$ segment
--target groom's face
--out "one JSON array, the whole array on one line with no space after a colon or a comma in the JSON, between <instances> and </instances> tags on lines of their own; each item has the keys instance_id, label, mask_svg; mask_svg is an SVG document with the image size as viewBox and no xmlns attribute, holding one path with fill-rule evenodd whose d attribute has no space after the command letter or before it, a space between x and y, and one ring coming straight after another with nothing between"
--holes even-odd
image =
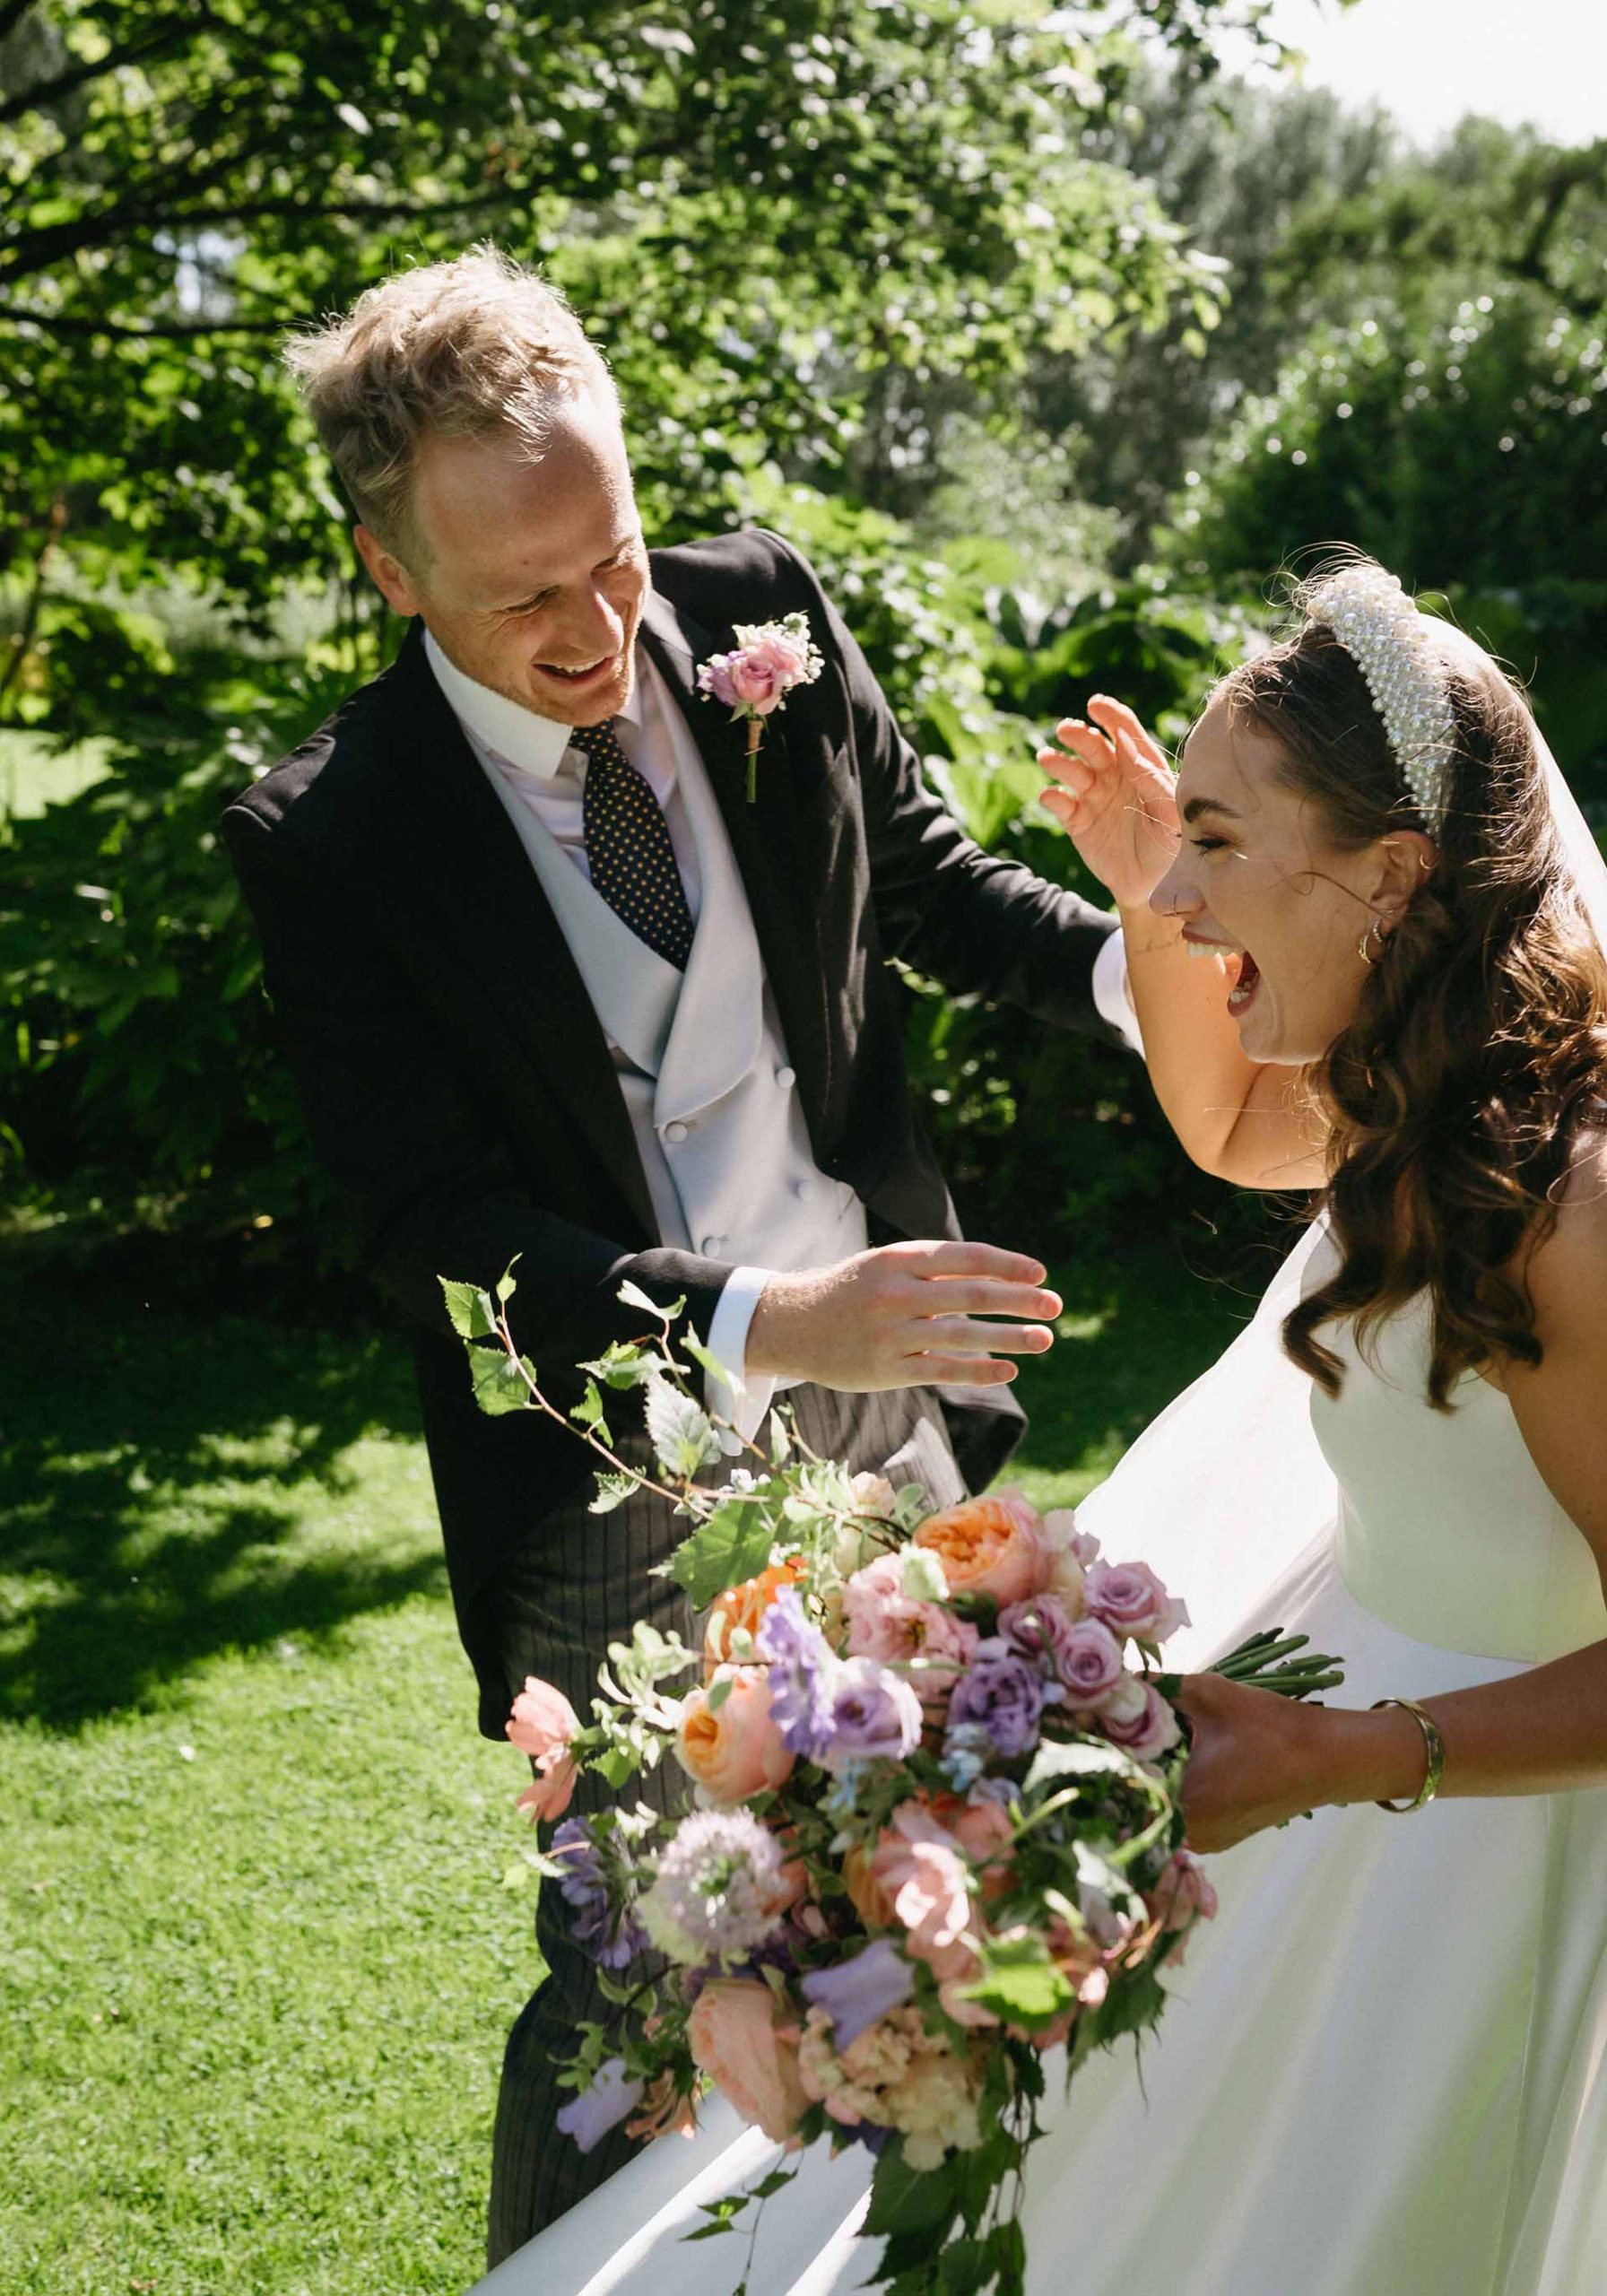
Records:
<instances>
[{"instance_id":1,"label":"groom's face","mask_svg":"<svg viewBox=\"0 0 1607 2296\"><path fill-rule=\"evenodd\" d=\"M418 568L404 568L369 538L362 553L388 598L401 612L420 613L448 657L469 676L541 716L571 725L594 725L619 712L630 697L636 634L650 578L618 415L604 391L589 388L556 408L546 446L537 459L511 431L478 439L426 438L419 453L414 522L423 542Z\"/></svg>"}]
</instances>

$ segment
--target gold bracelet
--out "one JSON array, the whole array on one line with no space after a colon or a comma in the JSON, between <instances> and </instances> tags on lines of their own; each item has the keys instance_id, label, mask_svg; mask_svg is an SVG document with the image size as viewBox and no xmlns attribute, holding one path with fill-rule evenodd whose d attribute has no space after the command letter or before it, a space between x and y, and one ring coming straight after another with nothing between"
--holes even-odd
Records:
<instances>
[{"instance_id":1,"label":"gold bracelet","mask_svg":"<svg viewBox=\"0 0 1607 2296\"><path fill-rule=\"evenodd\" d=\"M1442 1781L1446 1756L1442 1735L1431 1715L1412 1699L1386 1698L1374 1702L1370 1711L1395 1706L1411 1713L1418 1724L1425 1742L1427 1766L1423 1782L1415 1797L1407 1803L1382 1799L1376 1805L1393 1813L1409 1813L1423 1807L1435 1797Z\"/></svg>"}]
</instances>

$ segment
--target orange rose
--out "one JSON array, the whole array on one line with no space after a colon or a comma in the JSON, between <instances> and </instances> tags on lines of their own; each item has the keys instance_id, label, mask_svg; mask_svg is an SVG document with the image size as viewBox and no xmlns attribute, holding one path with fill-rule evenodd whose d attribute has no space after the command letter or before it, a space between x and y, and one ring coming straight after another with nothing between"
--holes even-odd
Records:
<instances>
[{"instance_id":1,"label":"orange rose","mask_svg":"<svg viewBox=\"0 0 1607 2296\"><path fill-rule=\"evenodd\" d=\"M1037 1513L1019 1492L1007 1491L967 1501L926 1518L916 1531L914 1544L933 1552L941 1561L951 1594L966 1593L994 1596L1002 1609L1045 1590L1055 1561Z\"/></svg>"},{"instance_id":2,"label":"orange rose","mask_svg":"<svg viewBox=\"0 0 1607 2296\"><path fill-rule=\"evenodd\" d=\"M755 1636L765 1614L783 1587L802 1582L806 1569L802 1557L793 1557L724 1592L712 1605L706 1625L704 1646L706 1674L724 1661L730 1653L732 1634L741 1629Z\"/></svg>"},{"instance_id":3,"label":"orange rose","mask_svg":"<svg viewBox=\"0 0 1607 2296\"><path fill-rule=\"evenodd\" d=\"M795 1767L795 1755L786 1748L771 1717L767 1668L720 1665L707 1686L691 1690L682 1704L676 1750L684 1770L718 1803L736 1803L783 1783ZM717 1707L711 1705L709 1692L720 1683L729 1682L730 1690Z\"/></svg>"}]
</instances>

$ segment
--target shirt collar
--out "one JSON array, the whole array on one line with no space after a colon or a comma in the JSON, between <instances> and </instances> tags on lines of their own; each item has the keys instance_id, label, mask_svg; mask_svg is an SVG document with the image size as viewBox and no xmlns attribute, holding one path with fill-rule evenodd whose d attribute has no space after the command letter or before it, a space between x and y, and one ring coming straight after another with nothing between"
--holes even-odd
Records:
<instances>
[{"instance_id":1,"label":"shirt collar","mask_svg":"<svg viewBox=\"0 0 1607 2296\"><path fill-rule=\"evenodd\" d=\"M461 726L486 749L516 769L547 782L556 777L572 735L572 726L547 718L475 681L449 660L430 631L425 630L424 648L434 676ZM628 727L639 726L642 709L641 664L638 660L630 699L618 718Z\"/></svg>"}]
</instances>

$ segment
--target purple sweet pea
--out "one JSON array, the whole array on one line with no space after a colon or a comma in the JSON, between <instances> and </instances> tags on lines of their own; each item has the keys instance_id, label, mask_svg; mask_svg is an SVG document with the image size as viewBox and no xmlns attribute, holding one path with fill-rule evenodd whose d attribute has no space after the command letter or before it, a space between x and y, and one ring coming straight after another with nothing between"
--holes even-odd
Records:
<instances>
[{"instance_id":1,"label":"purple sweet pea","mask_svg":"<svg viewBox=\"0 0 1607 2296\"><path fill-rule=\"evenodd\" d=\"M889 1667L867 1657L853 1657L838 1664L830 1740L818 1757L827 1769L838 1774L851 1765L879 1758L903 1760L920 1744L924 1716L919 1698L909 1683Z\"/></svg>"},{"instance_id":2,"label":"purple sweet pea","mask_svg":"<svg viewBox=\"0 0 1607 2296\"><path fill-rule=\"evenodd\" d=\"M980 1657L951 1693L948 1713L950 1731L967 1725L985 1730L995 1749L1006 1759L1026 1752L1038 1743L1045 1689L1035 1666L1016 1655Z\"/></svg>"},{"instance_id":3,"label":"purple sweet pea","mask_svg":"<svg viewBox=\"0 0 1607 2296\"><path fill-rule=\"evenodd\" d=\"M564 1820L553 1833L550 1852L562 1865L557 1888L576 1916L569 1927L575 1942L598 1967L612 1970L622 1970L648 1943L645 1934L628 1912L617 1913L611 1903L602 1858L586 1821L579 1817Z\"/></svg>"},{"instance_id":4,"label":"purple sweet pea","mask_svg":"<svg viewBox=\"0 0 1607 2296\"><path fill-rule=\"evenodd\" d=\"M770 1714L788 1751L804 1759L821 1761L830 1740L838 1662L825 1638L808 1619L796 1589L785 1587L767 1612L755 1641L758 1656L769 1665Z\"/></svg>"},{"instance_id":5,"label":"purple sweet pea","mask_svg":"<svg viewBox=\"0 0 1607 2296\"><path fill-rule=\"evenodd\" d=\"M824 2010L834 2026L834 2046L840 2056L864 2031L910 1997L915 1988L915 1971L889 1939L876 1939L852 1959L812 1972L801 1980L801 1989L808 2001Z\"/></svg>"},{"instance_id":6,"label":"purple sweet pea","mask_svg":"<svg viewBox=\"0 0 1607 2296\"><path fill-rule=\"evenodd\" d=\"M562 2133L574 2138L583 2154L590 2152L602 2138L633 2111L643 2096L643 2082L627 2077L623 2060L616 2057L603 2063L589 2089L578 2092L556 2115L556 2125Z\"/></svg>"}]
</instances>

